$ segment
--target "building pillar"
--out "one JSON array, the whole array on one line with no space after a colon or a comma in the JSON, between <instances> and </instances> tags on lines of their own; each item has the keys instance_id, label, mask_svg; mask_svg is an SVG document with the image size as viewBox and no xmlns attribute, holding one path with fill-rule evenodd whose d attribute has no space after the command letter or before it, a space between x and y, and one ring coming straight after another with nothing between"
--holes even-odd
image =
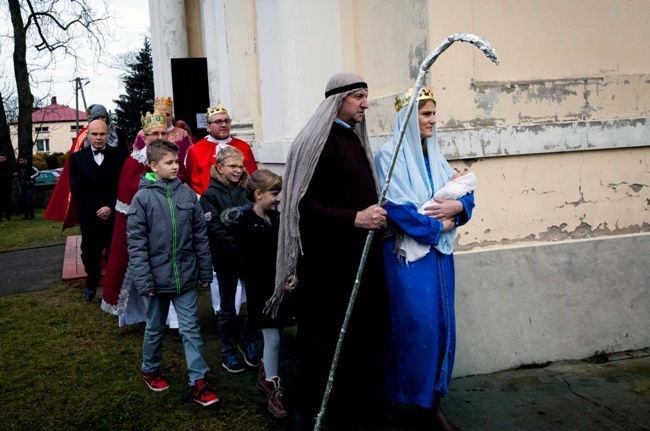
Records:
<instances>
[{"instance_id":1,"label":"building pillar","mask_svg":"<svg viewBox=\"0 0 650 431\"><path fill-rule=\"evenodd\" d=\"M185 6L183 0L149 0L152 56L154 75L154 90L156 97L167 96L172 96L173 90L171 67L171 58L187 58L189 54L186 25Z\"/></svg>"},{"instance_id":2,"label":"building pillar","mask_svg":"<svg viewBox=\"0 0 650 431\"><path fill-rule=\"evenodd\" d=\"M264 114L262 118L262 141L256 150L260 158L266 164L283 164L285 156L292 141L323 99L325 85L330 76L342 70L343 60L340 9L339 2L326 2L267 0L256 2L259 60L261 110Z\"/></svg>"}]
</instances>

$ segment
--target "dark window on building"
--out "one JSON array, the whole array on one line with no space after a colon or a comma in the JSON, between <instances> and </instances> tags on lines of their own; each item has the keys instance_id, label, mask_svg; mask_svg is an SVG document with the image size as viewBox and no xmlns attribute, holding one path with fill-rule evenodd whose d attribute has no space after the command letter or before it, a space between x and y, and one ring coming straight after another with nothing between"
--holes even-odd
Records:
<instances>
[{"instance_id":1,"label":"dark window on building","mask_svg":"<svg viewBox=\"0 0 650 431\"><path fill-rule=\"evenodd\" d=\"M36 148L38 153L49 153L50 151L49 139L39 139L37 140L36 141Z\"/></svg>"}]
</instances>

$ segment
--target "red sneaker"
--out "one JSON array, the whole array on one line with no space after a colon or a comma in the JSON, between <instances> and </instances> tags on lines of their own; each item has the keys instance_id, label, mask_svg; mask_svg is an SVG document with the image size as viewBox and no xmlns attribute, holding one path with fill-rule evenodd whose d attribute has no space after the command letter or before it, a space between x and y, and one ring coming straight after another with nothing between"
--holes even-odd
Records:
<instances>
[{"instance_id":1,"label":"red sneaker","mask_svg":"<svg viewBox=\"0 0 650 431\"><path fill-rule=\"evenodd\" d=\"M198 379L193 389L192 400L197 403L205 407L209 406L219 401L217 394L207 387L207 385L204 379Z\"/></svg>"},{"instance_id":2,"label":"red sneaker","mask_svg":"<svg viewBox=\"0 0 650 431\"><path fill-rule=\"evenodd\" d=\"M151 373L144 373L142 379L144 382L152 391L159 392L163 391L169 388L169 385L165 378L158 372L160 371L155 371Z\"/></svg>"}]
</instances>

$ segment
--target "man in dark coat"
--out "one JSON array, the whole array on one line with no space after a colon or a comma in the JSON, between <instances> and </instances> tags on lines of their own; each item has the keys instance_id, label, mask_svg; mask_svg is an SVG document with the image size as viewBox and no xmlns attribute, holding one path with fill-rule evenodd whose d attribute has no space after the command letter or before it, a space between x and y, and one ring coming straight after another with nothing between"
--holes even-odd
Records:
<instances>
[{"instance_id":1,"label":"man in dark coat","mask_svg":"<svg viewBox=\"0 0 650 431\"><path fill-rule=\"evenodd\" d=\"M311 428L323 397L335 350L369 230L375 231L339 360L328 408L333 429L352 429L357 425L366 426L374 418L379 418L381 409L381 365L382 339L388 320L387 297L381 247L381 234L386 222L386 211L378 205L378 188L365 125L365 111L368 107L368 86L359 75L348 73L333 75L326 87L325 99L292 144L287 160L283 206L281 216L276 277L276 299L281 285L290 274L297 273L297 334L301 369L297 383L287 388L287 409L300 411L303 428Z\"/></svg>"},{"instance_id":2,"label":"man in dark coat","mask_svg":"<svg viewBox=\"0 0 650 431\"><path fill-rule=\"evenodd\" d=\"M120 171L127 156L125 149L106 145L109 134L107 124L99 118L91 122L88 127L88 137L91 145L71 155L70 162L70 190L78 206L80 228L82 237L81 250L81 256L85 271L87 275L85 292L85 299L88 303L94 299L101 276L102 251L105 249L108 256L112 234Z\"/></svg>"},{"instance_id":3,"label":"man in dark coat","mask_svg":"<svg viewBox=\"0 0 650 431\"><path fill-rule=\"evenodd\" d=\"M18 164L17 169L14 175L18 180L21 194L20 199L20 206L24 214L23 220L34 220L34 205L35 183L36 178L40 175L40 171L32 164L31 158L22 156L18 158Z\"/></svg>"}]
</instances>

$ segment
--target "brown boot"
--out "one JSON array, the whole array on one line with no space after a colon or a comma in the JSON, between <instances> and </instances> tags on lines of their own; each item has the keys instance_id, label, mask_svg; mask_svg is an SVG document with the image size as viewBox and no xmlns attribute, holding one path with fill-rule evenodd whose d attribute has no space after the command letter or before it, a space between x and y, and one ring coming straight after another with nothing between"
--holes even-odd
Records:
<instances>
[{"instance_id":1,"label":"brown boot","mask_svg":"<svg viewBox=\"0 0 650 431\"><path fill-rule=\"evenodd\" d=\"M273 386L272 392L268 395L267 404L268 411L276 418L283 418L287 416L287 413L283 405L282 400L284 393L284 389L280 385L280 378L276 376L267 381Z\"/></svg>"},{"instance_id":2,"label":"brown boot","mask_svg":"<svg viewBox=\"0 0 650 431\"><path fill-rule=\"evenodd\" d=\"M260 361L260 364L256 386L261 390L269 397L270 397L275 388L273 382L266 380L266 375L263 361Z\"/></svg>"},{"instance_id":3,"label":"brown boot","mask_svg":"<svg viewBox=\"0 0 650 431\"><path fill-rule=\"evenodd\" d=\"M433 425L433 429L437 431L462 431L462 429L456 426L449 421L445 416L441 408L440 400L436 399L433 408L429 409L425 409L427 419L430 424Z\"/></svg>"}]
</instances>

